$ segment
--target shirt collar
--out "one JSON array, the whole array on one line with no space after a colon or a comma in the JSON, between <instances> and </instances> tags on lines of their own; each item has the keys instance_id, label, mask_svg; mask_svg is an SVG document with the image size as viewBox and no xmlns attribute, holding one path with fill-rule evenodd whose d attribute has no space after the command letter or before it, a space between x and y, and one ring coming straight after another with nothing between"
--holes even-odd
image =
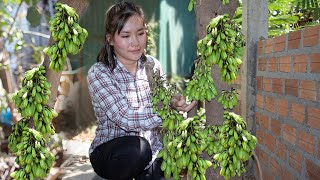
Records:
<instances>
[{"instance_id":1,"label":"shirt collar","mask_svg":"<svg viewBox=\"0 0 320 180\"><path fill-rule=\"evenodd\" d=\"M118 71L122 69L124 71L129 72L124 66L118 59L115 55L114 57L116 61L117 61L116 66L114 70L114 71ZM137 72L142 69L144 68L144 63L146 63L142 61L142 59L141 57L138 61L138 67Z\"/></svg>"}]
</instances>

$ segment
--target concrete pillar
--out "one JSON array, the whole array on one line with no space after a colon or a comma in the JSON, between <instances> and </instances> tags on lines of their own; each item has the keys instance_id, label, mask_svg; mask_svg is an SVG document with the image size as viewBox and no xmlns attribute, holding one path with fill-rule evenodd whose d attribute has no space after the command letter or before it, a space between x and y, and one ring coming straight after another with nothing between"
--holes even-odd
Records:
<instances>
[{"instance_id":1,"label":"concrete pillar","mask_svg":"<svg viewBox=\"0 0 320 180\"><path fill-rule=\"evenodd\" d=\"M255 126L254 128L255 120L255 107L256 85L256 77L257 47L258 41L262 38L267 38L268 34L268 0L256 0L252 1L247 0L243 0L243 23L242 21L243 33L246 38L246 46L243 59L243 63L241 69L241 92L240 96L241 100L241 116L247 121L248 125L248 131L252 130L255 131Z\"/></svg>"}]
</instances>

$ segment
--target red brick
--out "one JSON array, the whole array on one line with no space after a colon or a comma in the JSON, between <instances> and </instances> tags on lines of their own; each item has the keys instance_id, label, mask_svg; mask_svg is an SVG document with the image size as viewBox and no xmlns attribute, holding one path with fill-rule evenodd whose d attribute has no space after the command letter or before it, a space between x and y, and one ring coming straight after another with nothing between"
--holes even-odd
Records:
<instances>
[{"instance_id":1,"label":"red brick","mask_svg":"<svg viewBox=\"0 0 320 180\"><path fill-rule=\"evenodd\" d=\"M277 146L276 152L277 156L283 160L284 161L286 161L287 157L286 156L287 148L285 144L280 142L279 140L276 140L276 148Z\"/></svg>"},{"instance_id":2,"label":"red brick","mask_svg":"<svg viewBox=\"0 0 320 180\"><path fill-rule=\"evenodd\" d=\"M312 155L314 155L314 150L315 146L314 143L314 139L313 135L307 132L301 131L299 131L298 134L298 146L305 151L311 154Z\"/></svg>"},{"instance_id":3,"label":"red brick","mask_svg":"<svg viewBox=\"0 0 320 180\"><path fill-rule=\"evenodd\" d=\"M265 46L272 46L274 42L274 38L270 38L265 41Z\"/></svg>"},{"instance_id":4,"label":"red brick","mask_svg":"<svg viewBox=\"0 0 320 180\"><path fill-rule=\"evenodd\" d=\"M280 136L281 130L281 123L278 121L274 119L271 119L271 130L272 134L277 135L275 136Z\"/></svg>"},{"instance_id":5,"label":"red brick","mask_svg":"<svg viewBox=\"0 0 320 180\"><path fill-rule=\"evenodd\" d=\"M305 119L305 106L303 104L293 103L292 102L291 112L291 116L295 121L300 123L304 123Z\"/></svg>"},{"instance_id":6,"label":"red brick","mask_svg":"<svg viewBox=\"0 0 320 180\"><path fill-rule=\"evenodd\" d=\"M261 55L263 52L263 41L259 41L258 44L258 55Z\"/></svg>"},{"instance_id":7,"label":"red brick","mask_svg":"<svg viewBox=\"0 0 320 180\"><path fill-rule=\"evenodd\" d=\"M257 129L256 132L256 134L258 141L259 144L264 144L264 133L261 129Z\"/></svg>"},{"instance_id":8,"label":"red brick","mask_svg":"<svg viewBox=\"0 0 320 180\"><path fill-rule=\"evenodd\" d=\"M275 44L284 43L286 40L286 35L280 35L282 36L278 36L274 38L274 42Z\"/></svg>"},{"instance_id":9,"label":"red brick","mask_svg":"<svg viewBox=\"0 0 320 180\"><path fill-rule=\"evenodd\" d=\"M319 36L318 38L319 31L319 27L317 26L313 26L315 27L312 27L304 29L304 46L314 46L318 44L318 42Z\"/></svg>"},{"instance_id":10,"label":"red brick","mask_svg":"<svg viewBox=\"0 0 320 180\"><path fill-rule=\"evenodd\" d=\"M281 173L281 167L277 161L276 159L272 158L270 158L270 164L271 170L274 176L279 176Z\"/></svg>"},{"instance_id":11,"label":"red brick","mask_svg":"<svg viewBox=\"0 0 320 180\"><path fill-rule=\"evenodd\" d=\"M262 58L261 58L259 59L258 60L258 70L261 71L265 71L266 70L266 66L267 60Z\"/></svg>"},{"instance_id":12,"label":"red brick","mask_svg":"<svg viewBox=\"0 0 320 180\"><path fill-rule=\"evenodd\" d=\"M272 78L272 92L280 94L284 93L283 92L283 79L278 78L274 78L273 80Z\"/></svg>"},{"instance_id":13,"label":"red brick","mask_svg":"<svg viewBox=\"0 0 320 180\"><path fill-rule=\"evenodd\" d=\"M292 150L291 152L290 150L289 157L289 162L290 166L297 170L300 174L301 172L302 160L302 156L299 152Z\"/></svg>"},{"instance_id":14,"label":"red brick","mask_svg":"<svg viewBox=\"0 0 320 180\"><path fill-rule=\"evenodd\" d=\"M291 56L283 56L279 58L279 68L280 72L290 72L291 70Z\"/></svg>"},{"instance_id":15,"label":"red brick","mask_svg":"<svg viewBox=\"0 0 320 180\"><path fill-rule=\"evenodd\" d=\"M279 52L284 50L286 46L286 35L281 35L283 36L279 36L275 38L274 39L274 52Z\"/></svg>"},{"instance_id":16,"label":"red brick","mask_svg":"<svg viewBox=\"0 0 320 180\"><path fill-rule=\"evenodd\" d=\"M258 90L262 90L262 77L261 76L257 76L256 79L256 85Z\"/></svg>"},{"instance_id":17,"label":"red brick","mask_svg":"<svg viewBox=\"0 0 320 180\"><path fill-rule=\"evenodd\" d=\"M285 42L281 43L278 43L274 45L274 52L280 52L285 50L285 44L286 46Z\"/></svg>"},{"instance_id":18,"label":"red brick","mask_svg":"<svg viewBox=\"0 0 320 180\"><path fill-rule=\"evenodd\" d=\"M267 130L269 129L269 125L268 116L264 115L261 114L260 117L260 125L262 129Z\"/></svg>"},{"instance_id":19,"label":"red brick","mask_svg":"<svg viewBox=\"0 0 320 180\"><path fill-rule=\"evenodd\" d=\"M269 59L268 70L270 72L277 72L278 70L278 59L274 57Z\"/></svg>"},{"instance_id":20,"label":"red brick","mask_svg":"<svg viewBox=\"0 0 320 180\"><path fill-rule=\"evenodd\" d=\"M281 172L282 172L281 175L281 179L292 180L297 179L292 175L294 174L290 173L287 169L284 168L286 167L282 167Z\"/></svg>"},{"instance_id":21,"label":"red brick","mask_svg":"<svg viewBox=\"0 0 320 180\"><path fill-rule=\"evenodd\" d=\"M304 29L304 37L307 37L317 35L319 34L319 28L320 30L319 26L312 26L314 27L309 27Z\"/></svg>"},{"instance_id":22,"label":"red brick","mask_svg":"<svg viewBox=\"0 0 320 180\"><path fill-rule=\"evenodd\" d=\"M320 73L320 53L315 53L310 55L311 60L310 67L311 72L318 73Z\"/></svg>"},{"instance_id":23,"label":"red brick","mask_svg":"<svg viewBox=\"0 0 320 180\"><path fill-rule=\"evenodd\" d=\"M294 31L296 32L292 32L288 34L288 49L298 49L300 45L301 37L301 31Z\"/></svg>"},{"instance_id":24,"label":"red brick","mask_svg":"<svg viewBox=\"0 0 320 180\"><path fill-rule=\"evenodd\" d=\"M269 38L271 39L267 39L265 43L265 47L264 51L266 51L264 53L266 54L274 52L273 51L273 38Z\"/></svg>"},{"instance_id":25,"label":"red brick","mask_svg":"<svg viewBox=\"0 0 320 180\"><path fill-rule=\"evenodd\" d=\"M307 179L312 180L318 180L320 176L320 166L314 163L312 160L306 159L306 168L307 174L306 172Z\"/></svg>"},{"instance_id":26,"label":"red brick","mask_svg":"<svg viewBox=\"0 0 320 180\"><path fill-rule=\"evenodd\" d=\"M298 55L294 56L294 72L305 72L303 73L307 72L307 70L308 56L305 54L301 54L303 55Z\"/></svg>"},{"instance_id":27,"label":"red brick","mask_svg":"<svg viewBox=\"0 0 320 180\"><path fill-rule=\"evenodd\" d=\"M314 35L314 36L305 37L304 40L304 47L308 47L317 45L318 43L318 35Z\"/></svg>"},{"instance_id":28,"label":"red brick","mask_svg":"<svg viewBox=\"0 0 320 180\"><path fill-rule=\"evenodd\" d=\"M262 82L264 92L265 91L271 92L272 87L271 84L271 78L269 78L263 77Z\"/></svg>"},{"instance_id":29,"label":"red brick","mask_svg":"<svg viewBox=\"0 0 320 180\"><path fill-rule=\"evenodd\" d=\"M294 79L286 79L285 82L285 93L286 95L290 95L298 97L298 80Z\"/></svg>"},{"instance_id":30,"label":"red brick","mask_svg":"<svg viewBox=\"0 0 320 180\"><path fill-rule=\"evenodd\" d=\"M264 109L264 96L257 94L256 97L256 104L258 108Z\"/></svg>"},{"instance_id":31,"label":"red brick","mask_svg":"<svg viewBox=\"0 0 320 180\"><path fill-rule=\"evenodd\" d=\"M314 81L305 80L301 80L300 83L299 90L300 88L300 97L304 99L315 101L316 101L316 93L317 95L316 86L316 82Z\"/></svg>"},{"instance_id":32,"label":"red brick","mask_svg":"<svg viewBox=\"0 0 320 180\"><path fill-rule=\"evenodd\" d=\"M290 143L291 144L295 145L296 143L296 128L294 128L287 124L284 124L283 127L283 139Z\"/></svg>"},{"instance_id":33,"label":"red brick","mask_svg":"<svg viewBox=\"0 0 320 180\"><path fill-rule=\"evenodd\" d=\"M277 111L278 109L278 114L283 117L287 117L288 115L289 110L288 109L288 101L284 99L279 99L277 100L278 104Z\"/></svg>"},{"instance_id":34,"label":"red brick","mask_svg":"<svg viewBox=\"0 0 320 180\"><path fill-rule=\"evenodd\" d=\"M275 113L275 101L273 97L266 97L266 110L270 112Z\"/></svg>"},{"instance_id":35,"label":"red brick","mask_svg":"<svg viewBox=\"0 0 320 180\"><path fill-rule=\"evenodd\" d=\"M295 32L290 32L288 35L288 40L292 40L301 39L301 31L293 31Z\"/></svg>"},{"instance_id":36,"label":"red brick","mask_svg":"<svg viewBox=\"0 0 320 180\"><path fill-rule=\"evenodd\" d=\"M270 134L266 133L265 138L265 143L267 147L270 151L274 152L275 148L275 138Z\"/></svg>"},{"instance_id":37,"label":"red brick","mask_svg":"<svg viewBox=\"0 0 320 180\"><path fill-rule=\"evenodd\" d=\"M257 153L257 155L262 164L264 164L266 167L268 164L268 154L258 147L257 149L256 147Z\"/></svg>"},{"instance_id":38,"label":"red brick","mask_svg":"<svg viewBox=\"0 0 320 180\"><path fill-rule=\"evenodd\" d=\"M308 120L306 121L308 121L308 125L313 128L320 130L320 110L319 108L309 107L308 108L308 112L307 116Z\"/></svg>"}]
</instances>

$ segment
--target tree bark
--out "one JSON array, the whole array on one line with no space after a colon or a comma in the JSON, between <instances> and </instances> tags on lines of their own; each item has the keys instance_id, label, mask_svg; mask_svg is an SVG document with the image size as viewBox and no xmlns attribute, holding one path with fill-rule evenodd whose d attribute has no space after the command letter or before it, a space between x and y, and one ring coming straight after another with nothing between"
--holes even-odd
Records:
<instances>
[{"instance_id":1,"label":"tree bark","mask_svg":"<svg viewBox=\"0 0 320 180\"><path fill-rule=\"evenodd\" d=\"M48 81L51 85L51 95L49 100L48 105L50 108L53 108L55 104L58 92L58 87L60 83L61 72L56 73L52 70L49 67L50 62L50 58L47 56L46 56L42 64L45 66L46 70L46 77ZM89 0L83 0L79 1L71 0L62 0L58 2L60 2L63 4L67 4L68 6L73 7L79 16L80 17L87 8L89 4ZM49 46L53 44L54 42L51 36L48 43Z\"/></svg>"}]
</instances>

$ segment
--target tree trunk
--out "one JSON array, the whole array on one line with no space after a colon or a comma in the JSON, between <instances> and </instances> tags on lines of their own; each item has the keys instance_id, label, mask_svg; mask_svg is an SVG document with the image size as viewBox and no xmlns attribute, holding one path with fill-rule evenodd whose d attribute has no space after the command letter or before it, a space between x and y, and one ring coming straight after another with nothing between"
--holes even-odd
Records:
<instances>
[{"instance_id":1,"label":"tree trunk","mask_svg":"<svg viewBox=\"0 0 320 180\"><path fill-rule=\"evenodd\" d=\"M197 23L198 35L201 40L206 34L206 26L209 24L210 20L218 15L221 15L227 13L231 18L239 5L238 0L231 0L228 5L222 5L221 0L197 0L196 11ZM226 90L230 90L231 86L225 83L220 80L220 73L217 65L212 67L212 77L215 83L218 92L218 96L210 102L206 102L205 105L207 121L207 124L218 125L223 123L223 114L224 110L222 106L218 102L217 100L220 95L221 90L225 89Z\"/></svg>"},{"instance_id":2,"label":"tree trunk","mask_svg":"<svg viewBox=\"0 0 320 180\"><path fill-rule=\"evenodd\" d=\"M46 69L46 77L49 83L51 83L51 95L48 104L49 107L53 108L55 104L57 96L58 91L58 87L60 83L61 72L56 73L52 70L49 68L50 60L48 56L46 56L43 63ZM62 0L58 2L69 5L71 7L73 7L79 16L80 17L89 5L89 0L83 0L79 1L71 0ZM52 38L51 36L48 44L49 46L53 44L54 43Z\"/></svg>"}]
</instances>

